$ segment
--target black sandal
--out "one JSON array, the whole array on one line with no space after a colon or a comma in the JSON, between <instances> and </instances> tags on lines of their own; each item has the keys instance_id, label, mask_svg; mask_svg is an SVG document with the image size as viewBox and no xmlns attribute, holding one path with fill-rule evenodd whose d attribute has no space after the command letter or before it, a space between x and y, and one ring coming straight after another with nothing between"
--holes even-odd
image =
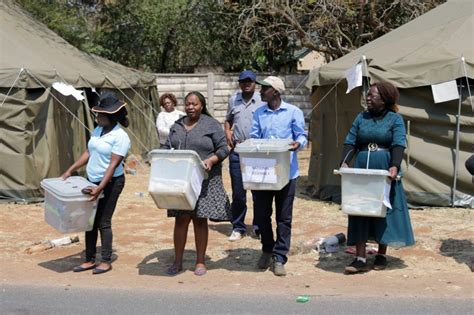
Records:
<instances>
[{"instance_id":1,"label":"black sandal","mask_svg":"<svg viewBox=\"0 0 474 315\"><path fill-rule=\"evenodd\" d=\"M73 272L81 272L93 269L97 266L96 265L95 263L90 266L88 267L83 267L82 265L76 266L73 268Z\"/></svg>"},{"instance_id":2,"label":"black sandal","mask_svg":"<svg viewBox=\"0 0 474 315\"><path fill-rule=\"evenodd\" d=\"M109 266L107 269L100 269L96 267L93 269L92 274L100 274L105 273L111 270L112 269L112 265L110 263Z\"/></svg>"}]
</instances>

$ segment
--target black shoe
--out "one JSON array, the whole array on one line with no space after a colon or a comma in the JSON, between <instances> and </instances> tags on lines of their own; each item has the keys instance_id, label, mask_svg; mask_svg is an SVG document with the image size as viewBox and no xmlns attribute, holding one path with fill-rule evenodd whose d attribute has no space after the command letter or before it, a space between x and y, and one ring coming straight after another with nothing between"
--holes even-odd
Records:
<instances>
[{"instance_id":1,"label":"black shoe","mask_svg":"<svg viewBox=\"0 0 474 315\"><path fill-rule=\"evenodd\" d=\"M373 265L373 269L376 270L382 270L386 268L387 266L387 260L385 256L380 254L378 254L377 256L376 254L375 260Z\"/></svg>"},{"instance_id":2,"label":"black shoe","mask_svg":"<svg viewBox=\"0 0 474 315\"><path fill-rule=\"evenodd\" d=\"M345 267L345 272L349 274L354 274L356 273L368 271L368 268L367 263L365 263L355 258L352 263Z\"/></svg>"},{"instance_id":3,"label":"black shoe","mask_svg":"<svg viewBox=\"0 0 474 315\"><path fill-rule=\"evenodd\" d=\"M87 267L82 267L82 265L76 266L73 268L73 272L81 272L93 269L96 267L96 264L92 264L91 266Z\"/></svg>"},{"instance_id":4,"label":"black shoe","mask_svg":"<svg viewBox=\"0 0 474 315\"><path fill-rule=\"evenodd\" d=\"M260 269L265 269L269 268L272 262L272 253L270 253L262 252L262 253L259 259L257 266Z\"/></svg>"},{"instance_id":5,"label":"black shoe","mask_svg":"<svg viewBox=\"0 0 474 315\"><path fill-rule=\"evenodd\" d=\"M97 268L97 267L93 269L92 274L102 274L107 272L111 270L112 269L112 265L109 264L109 267L106 269L101 269Z\"/></svg>"}]
</instances>

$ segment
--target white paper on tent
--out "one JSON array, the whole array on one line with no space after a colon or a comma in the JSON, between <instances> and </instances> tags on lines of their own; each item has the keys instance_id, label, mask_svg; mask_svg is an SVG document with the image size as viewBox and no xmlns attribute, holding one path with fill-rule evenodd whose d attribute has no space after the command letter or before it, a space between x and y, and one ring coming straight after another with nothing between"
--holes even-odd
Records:
<instances>
[{"instance_id":1,"label":"white paper on tent","mask_svg":"<svg viewBox=\"0 0 474 315\"><path fill-rule=\"evenodd\" d=\"M453 81L444 82L439 84L435 84L431 85L432 89L433 97L435 103L439 103L448 101L456 99L459 99L459 94L457 85L456 80L451 80Z\"/></svg>"},{"instance_id":2,"label":"white paper on tent","mask_svg":"<svg viewBox=\"0 0 474 315\"><path fill-rule=\"evenodd\" d=\"M243 182L261 183L265 183L272 184L277 183L276 168L276 159L262 158L242 158L242 163L244 166L243 175Z\"/></svg>"},{"instance_id":3,"label":"white paper on tent","mask_svg":"<svg viewBox=\"0 0 474 315\"><path fill-rule=\"evenodd\" d=\"M384 196L383 203L387 208L392 209L391 202L390 203L390 198L391 182L385 182L384 187Z\"/></svg>"},{"instance_id":4,"label":"white paper on tent","mask_svg":"<svg viewBox=\"0 0 474 315\"><path fill-rule=\"evenodd\" d=\"M362 86L362 65L363 64L359 63L349 69L345 71L345 74L347 82L348 87L346 91L347 95L351 90L355 88L355 87Z\"/></svg>"},{"instance_id":5,"label":"white paper on tent","mask_svg":"<svg viewBox=\"0 0 474 315\"><path fill-rule=\"evenodd\" d=\"M77 101L81 101L85 99L85 98L82 93L82 91L76 89L71 85L60 82L54 82L52 86L52 87L63 95L66 96L73 96Z\"/></svg>"}]
</instances>

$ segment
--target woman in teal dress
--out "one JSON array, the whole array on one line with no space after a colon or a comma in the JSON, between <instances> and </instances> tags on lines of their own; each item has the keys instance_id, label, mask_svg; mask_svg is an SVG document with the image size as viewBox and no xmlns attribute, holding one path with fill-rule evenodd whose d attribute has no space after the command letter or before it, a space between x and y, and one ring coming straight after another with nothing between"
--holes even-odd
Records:
<instances>
[{"instance_id":1,"label":"woman in teal dress","mask_svg":"<svg viewBox=\"0 0 474 315\"><path fill-rule=\"evenodd\" d=\"M345 268L346 273L357 273L369 270L366 260L366 241L371 240L376 241L379 245L377 254L372 269L379 270L385 269L387 262L386 256L387 246L398 248L415 244L414 238L405 195L401 180L396 180L406 144L406 133L404 123L396 105L399 95L397 88L389 83L384 82L371 85L366 98L367 106L367 111L358 114L345 140L341 163L341 167L347 167L353 155L357 153L354 165L355 168L366 168L368 158L369 160L368 168L388 170L392 180L390 194L391 209L387 209L386 218L380 218L357 216L349 216L348 223L348 245L356 247L356 259Z\"/></svg>"}]
</instances>

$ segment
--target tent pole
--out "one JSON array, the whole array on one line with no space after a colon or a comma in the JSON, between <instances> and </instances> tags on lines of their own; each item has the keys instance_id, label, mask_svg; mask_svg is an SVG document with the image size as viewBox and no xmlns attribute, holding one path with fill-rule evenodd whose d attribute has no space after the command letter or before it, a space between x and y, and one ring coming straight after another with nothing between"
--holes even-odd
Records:
<instances>
[{"instance_id":1,"label":"tent pole","mask_svg":"<svg viewBox=\"0 0 474 315\"><path fill-rule=\"evenodd\" d=\"M462 82L460 86L459 85L460 95L458 105L458 110L456 118L456 148L455 155L454 174L453 187L452 191L451 202L452 207L456 206L455 205L455 203L457 184L457 179L459 163L459 149L460 121L461 110L462 98L462 93L461 95L462 87Z\"/></svg>"}]
</instances>

